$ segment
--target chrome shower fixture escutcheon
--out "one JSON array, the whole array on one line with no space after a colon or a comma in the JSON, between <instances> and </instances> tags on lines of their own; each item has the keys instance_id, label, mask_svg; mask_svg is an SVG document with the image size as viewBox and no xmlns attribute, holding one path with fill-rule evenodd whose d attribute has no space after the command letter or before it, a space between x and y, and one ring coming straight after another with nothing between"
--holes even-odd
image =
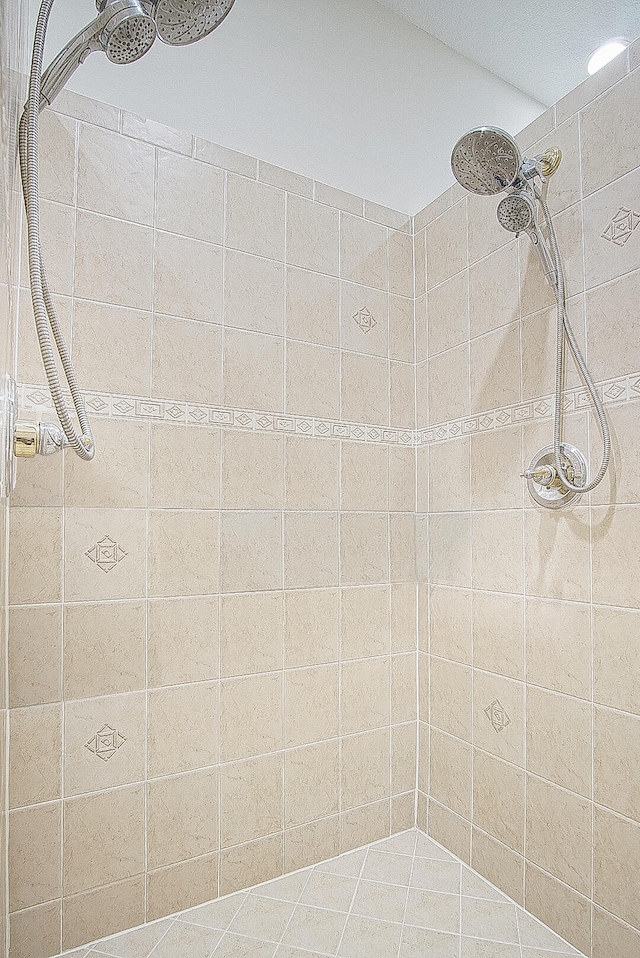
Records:
<instances>
[{"instance_id":1,"label":"chrome shower fixture escutcheon","mask_svg":"<svg viewBox=\"0 0 640 958\"><path fill-rule=\"evenodd\" d=\"M554 445L550 444L537 452L529 466L521 475L526 480L530 496L537 504L550 509L557 509L575 503L582 494L566 487L559 474L556 465ZM584 456L578 448L568 443L562 443L560 447L560 457L563 473L573 486L581 486L585 484L587 472L587 464Z\"/></svg>"}]
</instances>

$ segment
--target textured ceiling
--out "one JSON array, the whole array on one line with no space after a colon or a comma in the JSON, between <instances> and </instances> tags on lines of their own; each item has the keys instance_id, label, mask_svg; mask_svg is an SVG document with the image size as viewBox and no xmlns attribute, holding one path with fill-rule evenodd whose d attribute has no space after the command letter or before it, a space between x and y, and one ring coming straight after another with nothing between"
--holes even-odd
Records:
<instances>
[{"instance_id":1,"label":"textured ceiling","mask_svg":"<svg viewBox=\"0 0 640 958\"><path fill-rule=\"evenodd\" d=\"M534 98L550 105L587 77L586 65L588 57L604 41L618 36L633 40L640 35L640 0L537 0L533 3L498 0L446 0L377 0L383 5Z\"/></svg>"},{"instance_id":2,"label":"textured ceiling","mask_svg":"<svg viewBox=\"0 0 640 958\"><path fill-rule=\"evenodd\" d=\"M449 161L452 145L469 128L486 122L516 133L585 75L581 51L571 77L561 76L559 47L578 43L567 26L578 10L597 6L605 35L621 31L623 16L640 15L639 0L594 3L560 0L561 12L542 0L532 13L517 5L508 13L493 0L471 3L467 0L384 0L237 0L227 19L208 38L182 49L156 42L150 53L134 64L117 67L100 54L91 55L70 79L69 88L335 186L408 213L417 212L452 183ZM45 63L49 61L95 14L94 0L56 0L52 11ZM545 21L545 34L537 27L542 3L547 4L555 19ZM34 16L39 0L22 0ZM586 39L587 53L596 44Z\"/></svg>"}]
</instances>

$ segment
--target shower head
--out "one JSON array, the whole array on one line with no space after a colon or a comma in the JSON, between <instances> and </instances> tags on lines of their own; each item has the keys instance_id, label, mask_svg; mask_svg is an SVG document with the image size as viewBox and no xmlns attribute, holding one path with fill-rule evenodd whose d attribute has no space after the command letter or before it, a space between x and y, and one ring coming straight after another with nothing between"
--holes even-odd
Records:
<instances>
[{"instance_id":1,"label":"shower head","mask_svg":"<svg viewBox=\"0 0 640 958\"><path fill-rule=\"evenodd\" d=\"M491 127L480 127L469 132L459 139L452 152L451 163L452 172L460 184L469 191L483 195L490 195L498 193L514 185L520 172L522 157L515 140L503 130Z\"/></svg>"},{"instance_id":2,"label":"shower head","mask_svg":"<svg viewBox=\"0 0 640 958\"><path fill-rule=\"evenodd\" d=\"M124 64L132 63L149 51L157 36L168 45L182 45L194 42L206 36L218 26L230 11L235 0L95 0L99 15L69 42L53 61L41 77L41 109L51 104L76 69L91 52L103 51L113 63Z\"/></svg>"},{"instance_id":3,"label":"shower head","mask_svg":"<svg viewBox=\"0 0 640 958\"><path fill-rule=\"evenodd\" d=\"M166 43L172 45L183 45L192 43L208 35L222 22L230 11L235 0L152 0L152 7L159 38Z\"/></svg>"},{"instance_id":4,"label":"shower head","mask_svg":"<svg viewBox=\"0 0 640 958\"><path fill-rule=\"evenodd\" d=\"M497 208L497 218L499 222L506 230L516 233L530 229L535 224L536 214L535 204L533 200L528 194L521 191L515 191L502 199Z\"/></svg>"},{"instance_id":5,"label":"shower head","mask_svg":"<svg viewBox=\"0 0 640 958\"><path fill-rule=\"evenodd\" d=\"M100 35L100 43L109 60L115 63L122 64L131 63L143 56L151 47L156 37L156 26L153 19L140 3L136 2L112 16ZM99 7L102 11L108 6L108 0L104 0Z\"/></svg>"},{"instance_id":6,"label":"shower head","mask_svg":"<svg viewBox=\"0 0 640 958\"><path fill-rule=\"evenodd\" d=\"M93 52L103 51L112 62L120 64L132 63L149 51L156 37L156 25L145 4L140 0L97 0L98 16L72 39L55 58L40 78L40 109L51 104L79 65Z\"/></svg>"}]
</instances>

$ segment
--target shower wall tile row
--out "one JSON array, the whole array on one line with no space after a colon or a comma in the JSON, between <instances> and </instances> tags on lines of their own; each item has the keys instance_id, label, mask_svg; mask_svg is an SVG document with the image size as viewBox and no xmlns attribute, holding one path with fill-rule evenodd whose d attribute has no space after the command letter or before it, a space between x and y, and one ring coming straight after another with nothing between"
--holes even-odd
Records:
<instances>
[{"instance_id":1,"label":"shower wall tile row","mask_svg":"<svg viewBox=\"0 0 640 958\"><path fill-rule=\"evenodd\" d=\"M10 645L10 862L11 958L41 958L326 858L415 823L416 655L413 244L408 218L99 104L64 93L60 112L42 115L43 230L52 284L92 420L98 452L91 465L65 457L22 464L11 510ZM50 401L38 356L23 274L17 368L24 414L48 418ZM124 173L116 190L108 173L116 165Z\"/></svg>"},{"instance_id":2,"label":"shower wall tile row","mask_svg":"<svg viewBox=\"0 0 640 958\"><path fill-rule=\"evenodd\" d=\"M607 406L612 435L612 465L603 483L573 509L555 513L534 508L519 475L538 449L552 441L551 413L555 363L555 308L527 237L513 238L496 224L494 199L466 195L457 185L416 218L417 468L417 564L419 580L419 675L420 703L418 823L592 958L631 958L640 952L640 806L637 801L640 722L638 630L640 626L640 459L637 439L640 349L637 302L640 282L640 145L637 118L640 70L629 72L626 54L560 101L518 138L529 156L556 144L563 150L562 165L550 181L549 196L566 269L571 321ZM599 467L602 438L571 359L566 369L565 437L588 453L592 473Z\"/></svg>"}]
</instances>

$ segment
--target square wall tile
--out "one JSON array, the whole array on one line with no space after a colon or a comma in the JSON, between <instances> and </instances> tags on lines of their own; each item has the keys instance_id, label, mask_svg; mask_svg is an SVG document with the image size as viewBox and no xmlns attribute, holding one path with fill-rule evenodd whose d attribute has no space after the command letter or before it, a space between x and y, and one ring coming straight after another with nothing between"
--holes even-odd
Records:
<instances>
[{"instance_id":1,"label":"square wall tile","mask_svg":"<svg viewBox=\"0 0 640 958\"><path fill-rule=\"evenodd\" d=\"M180 686L152 691L148 694L148 777L154 777L217 764L218 760L218 682Z\"/></svg>"},{"instance_id":2,"label":"square wall tile","mask_svg":"<svg viewBox=\"0 0 640 958\"><path fill-rule=\"evenodd\" d=\"M65 509L65 542L64 549L65 599L69 601L93 601L142 598L145 594L147 553L146 540L146 518L143 510L69 509Z\"/></svg>"},{"instance_id":3,"label":"square wall tile","mask_svg":"<svg viewBox=\"0 0 640 958\"><path fill-rule=\"evenodd\" d=\"M222 514L221 545L221 587L223 592L230 592L270 590L283 588L281 517L280 513L266 512L227 512Z\"/></svg>"},{"instance_id":4,"label":"square wall tile","mask_svg":"<svg viewBox=\"0 0 640 958\"><path fill-rule=\"evenodd\" d=\"M62 698L62 608L58 605L41 605L9 609L8 658L9 702L11 707L35 705L58 701Z\"/></svg>"},{"instance_id":5,"label":"square wall tile","mask_svg":"<svg viewBox=\"0 0 640 958\"><path fill-rule=\"evenodd\" d=\"M66 699L78 699L144 689L146 680L146 625L144 601L71 604L65 607L64 634L64 694Z\"/></svg>"},{"instance_id":6,"label":"square wall tile","mask_svg":"<svg viewBox=\"0 0 640 958\"><path fill-rule=\"evenodd\" d=\"M281 263L228 249L225 255L224 305L224 326L233 327L282 336L284 332L285 304L284 267Z\"/></svg>"},{"instance_id":7,"label":"square wall tile","mask_svg":"<svg viewBox=\"0 0 640 958\"><path fill-rule=\"evenodd\" d=\"M223 766L220 773L220 826L221 848L225 848L279 831L282 827L282 766L283 756L279 755L267 755L247 761Z\"/></svg>"},{"instance_id":8,"label":"square wall tile","mask_svg":"<svg viewBox=\"0 0 640 958\"><path fill-rule=\"evenodd\" d=\"M222 509L282 509L284 497L284 438L275 434L224 430L222 436Z\"/></svg>"},{"instance_id":9,"label":"square wall tile","mask_svg":"<svg viewBox=\"0 0 640 958\"><path fill-rule=\"evenodd\" d=\"M219 568L218 545L218 513L202 511L177 511L163 510L149 512L149 592L150 596L197 595L217 593Z\"/></svg>"},{"instance_id":10,"label":"square wall tile","mask_svg":"<svg viewBox=\"0 0 640 958\"><path fill-rule=\"evenodd\" d=\"M221 328L211 323L195 323L185 319L156 315L154 319L153 332L152 395L164 398L217 404L222 400L222 347Z\"/></svg>"},{"instance_id":11,"label":"square wall tile","mask_svg":"<svg viewBox=\"0 0 640 958\"><path fill-rule=\"evenodd\" d=\"M338 658L339 627L338 622L338 591L333 589L315 590L286 591L285 601L284 665L286 669L335 662Z\"/></svg>"},{"instance_id":12,"label":"square wall tile","mask_svg":"<svg viewBox=\"0 0 640 958\"><path fill-rule=\"evenodd\" d=\"M148 870L208 854L217 849L218 831L217 799L218 783L218 770L210 769L155 781L148 784Z\"/></svg>"},{"instance_id":13,"label":"square wall tile","mask_svg":"<svg viewBox=\"0 0 640 958\"><path fill-rule=\"evenodd\" d=\"M282 748L283 735L282 708L283 682L281 673L251 676L223 681L221 687L221 761L228 762L264 753L274 752Z\"/></svg>"},{"instance_id":14,"label":"square wall tile","mask_svg":"<svg viewBox=\"0 0 640 958\"><path fill-rule=\"evenodd\" d=\"M221 244L223 237L223 219L224 175L223 171L204 163L166 151L159 150L157 173L157 217L156 224L158 228L211 243Z\"/></svg>"},{"instance_id":15,"label":"square wall tile","mask_svg":"<svg viewBox=\"0 0 640 958\"><path fill-rule=\"evenodd\" d=\"M64 786L66 796L86 792L94 792L142 780L145 774L146 731L145 692L141 692L66 702L65 721Z\"/></svg>"},{"instance_id":16,"label":"square wall tile","mask_svg":"<svg viewBox=\"0 0 640 958\"><path fill-rule=\"evenodd\" d=\"M8 769L9 787L9 807L13 808L61 799L62 743L62 706L57 704L23 709L12 709L10 714L9 765Z\"/></svg>"},{"instance_id":17,"label":"square wall tile","mask_svg":"<svg viewBox=\"0 0 640 958\"><path fill-rule=\"evenodd\" d=\"M57 802L14 811L9 815L9 830L10 834L8 855L9 905L12 911L60 898L62 890L60 878L61 872L61 849L62 819L61 803Z\"/></svg>"},{"instance_id":18,"label":"square wall tile","mask_svg":"<svg viewBox=\"0 0 640 958\"><path fill-rule=\"evenodd\" d=\"M148 602L148 629L147 646L149 687L177 685L191 682L208 681L218 677L219 663L218 596L208 597L191 597L167 599L153 599Z\"/></svg>"},{"instance_id":19,"label":"square wall tile","mask_svg":"<svg viewBox=\"0 0 640 958\"><path fill-rule=\"evenodd\" d=\"M62 514L60 509L12 508L10 512L10 527L11 531L8 580L9 602L13 604L56 602L61 600L62 544ZM44 540L47 544L47 549L41 548Z\"/></svg>"},{"instance_id":20,"label":"square wall tile","mask_svg":"<svg viewBox=\"0 0 640 958\"><path fill-rule=\"evenodd\" d=\"M144 786L140 784L122 789L116 789L90 796L71 799L65 803L65 819L63 885L66 895L90 889L139 874L144 870ZM110 822L108 831L102 827L105 821Z\"/></svg>"},{"instance_id":21,"label":"square wall tile","mask_svg":"<svg viewBox=\"0 0 640 958\"><path fill-rule=\"evenodd\" d=\"M223 596L221 607L220 640L221 652L221 676L226 677L282 669L283 659L284 615L284 597L281 592L273 593L253 593Z\"/></svg>"},{"instance_id":22,"label":"square wall tile","mask_svg":"<svg viewBox=\"0 0 640 958\"><path fill-rule=\"evenodd\" d=\"M180 425L154 423L151 428L150 502L151 508L177 508L194 509L217 508L219 503L220 431L203 428L195 429Z\"/></svg>"}]
</instances>

